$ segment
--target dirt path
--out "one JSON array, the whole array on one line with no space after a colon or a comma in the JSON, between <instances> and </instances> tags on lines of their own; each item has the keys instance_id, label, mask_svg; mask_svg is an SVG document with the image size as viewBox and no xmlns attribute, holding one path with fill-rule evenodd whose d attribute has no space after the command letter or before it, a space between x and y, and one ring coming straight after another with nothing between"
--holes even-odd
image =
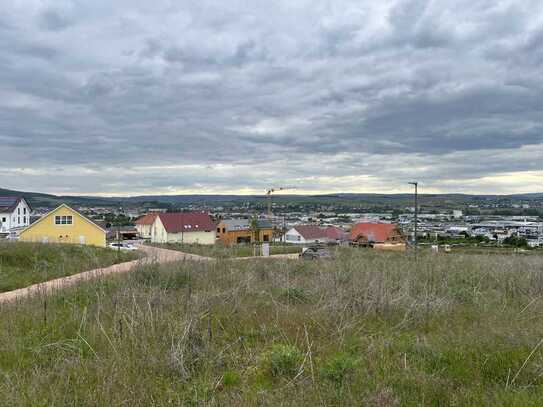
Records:
<instances>
[{"instance_id":1,"label":"dirt path","mask_svg":"<svg viewBox=\"0 0 543 407\"><path fill-rule=\"evenodd\" d=\"M11 291L0 293L0 304L15 301L22 298L38 294L49 294L57 290L74 285L80 282L115 273L124 273L129 271L140 265L148 264L157 262L162 264L167 263L185 260L200 261L209 261L213 258L189 254L171 250L147 246L139 246L139 250L145 253L145 257L132 261L113 265L108 267L96 269L36 284L23 288Z\"/></svg>"},{"instance_id":2,"label":"dirt path","mask_svg":"<svg viewBox=\"0 0 543 407\"><path fill-rule=\"evenodd\" d=\"M6 292L0 294L0 304L12 302L27 297L40 294L50 294L56 291L79 283L88 280L97 278L111 274L128 272L140 265L156 263L162 264L186 260L197 261L211 261L216 260L215 258L196 255L173 250L149 246L141 245L137 247L146 256L137 260L113 265L108 267L91 270L69 276L59 278L36 284L27 287ZM231 259L238 260L261 259L293 259L298 258L298 254L280 254L267 257L240 257Z\"/></svg>"},{"instance_id":3,"label":"dirt path","mask_svg":"<svg viewBox=\"0 0 543 407\"><path fill-rule=\"evenodd\" d=\"M267 257L258 256L240 257L233 257L229 259L233 260L238 260L259 259L298 259L299 257L299 253L287 253L283 254L279 254L271 255Z\"/></svg>"}]
</instances>

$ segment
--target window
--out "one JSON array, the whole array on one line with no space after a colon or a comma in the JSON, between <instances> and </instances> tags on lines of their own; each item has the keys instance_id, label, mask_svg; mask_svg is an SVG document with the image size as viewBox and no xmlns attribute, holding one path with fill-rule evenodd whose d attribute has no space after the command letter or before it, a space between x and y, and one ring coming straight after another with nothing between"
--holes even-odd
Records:
<instances>
[{"instance_id":1,"label":"window","mask_svg":"<svg viewBox=\"0 0 543 407\"><path fill-rule=\"evenodd\" d=\"M16 208L18 209L18 215L20 215L20 208Z\"/></svg>"},{"instance_id":2,"label":"window","mask_svg":"<svg viewBox=\"0 0 543 407\"><path fill-rule=\"evenodd\" d=\"M27 211L26 207L24 208L23 209L23 214L25 214L26 216Z\"/></svg>"},{"instance_id":3,"label":"window","mask_svg":"<svg viewBox=\"0 0 543 407\"><path fill-rule=\"evenodd\" d=\"M55 216L55 224L58 225L71 225L73 222L73 217L70 215L66 216Z\"/></svg>"},{"instance_id":4,"label":"window","mask_svg":"<svg viewBox=\"0 0 543 407\"><path fill-rule=\"evenodd\" d=\"M17 223L20 224L21 223L20 218L18 215L17 219Z\"/></svg>"},{"instance_id":5,"label":"window","mask_svg":"<svg viewBox=\"0 0 543 407\"><path fill-rule=\"evenodd\" d=\"M2 220L3 224L4 223L7 221L6 217L3 217Z\"/></svg>"},{"instance_id":6,"label":"window","mask_svg":"<svg viewBox=\"0 0 543 407\"><path fill-rule=\"evenodd\" d=\"M222 228L222 233L225 233L226 231L226 229L224 228Z\"/></svg>"},{"instance_id":7,"label":"window","mask_svg":"<svg viewBox=\"0 0 543 407\"><path fill-rule=\"evenodd\" d=\"M217 233L220 233L221 232L221 228L217 228Z\"/></svg>"},{"instance_id":8,"label":"window","mask_svg":"<svg viewBox=\"0 0 543 407\"><path fill-rule=\"evenodd\" d=\"M23 223L26 223L26 216L23 216Z\"/></svg>"}]
</instances>

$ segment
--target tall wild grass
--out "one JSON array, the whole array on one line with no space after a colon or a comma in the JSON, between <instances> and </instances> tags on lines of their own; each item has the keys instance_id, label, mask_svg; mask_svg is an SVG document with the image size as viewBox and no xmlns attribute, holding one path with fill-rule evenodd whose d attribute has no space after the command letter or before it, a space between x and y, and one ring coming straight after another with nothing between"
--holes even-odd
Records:
<instances>
[{"instance_id":1,"label":"tall wild grass","mask_svg":"<svg viewBox=\"0 0 543 407\"><path fill-rule=\"evenodd\" d=\"M64 244L50 244L15 242L0 242L0 292L8 291L60 277L66 276L96 268L106 267L118 263L136 259L138 254L122 252L118 253L113 249L78 245Z\"/></svg>"},{"instance_id":2,"label":"tall wild grass","mask_svg":"<svg viewBox=\"0 0 543 407\"><path fill-rule=\"evenodd\" d=\"M41 406L88 405L199 405L222 406L256 405L329 406L360 405L384 406L455 405L538 405L543 396L543 298L543 260L540 256L418 255L346 249L334 261L253 261L183 262L166 266L148 265L130 274L89 282L50 297L45 310L39 297L2 307L0 325L0 404Z\"/></svg>"}]
</instances>

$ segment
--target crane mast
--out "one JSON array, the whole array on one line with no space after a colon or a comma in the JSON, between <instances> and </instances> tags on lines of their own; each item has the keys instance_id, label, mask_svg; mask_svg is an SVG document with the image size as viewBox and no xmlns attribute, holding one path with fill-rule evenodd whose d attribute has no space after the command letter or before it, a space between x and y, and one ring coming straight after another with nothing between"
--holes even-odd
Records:
<instances>
[{"instance_id":1,"label":"crane mast","mask_svg":"<svg viewBox=\"0 0 543 407\"><path fill-rule=\"evenodd\" d=\"M289 189L285 187L273 187L275 188L270 188L266 190L267 202L267 215L271 221L272 215L273 217L272 208L272 194L277 191L281 191L287 189Z\"/></svg>"}]
</instances>

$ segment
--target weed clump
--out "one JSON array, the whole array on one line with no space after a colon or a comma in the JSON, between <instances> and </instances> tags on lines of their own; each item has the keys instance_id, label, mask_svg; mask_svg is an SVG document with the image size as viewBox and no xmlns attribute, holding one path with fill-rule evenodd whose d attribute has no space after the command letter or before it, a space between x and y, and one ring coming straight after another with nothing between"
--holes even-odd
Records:
<instances>
[{"instance_id":1,"label":"weed clump","mask_svg":"<svg viewBox=\"0 0 543 407\"><path fill-rule=\"evenodd\" d=\"M238 386L241 380L239 374L233 371L226 371L223 376L222 382L225 387L228 388L234 387Z\"/></svg>"},{"instance_id":2,"label":"weed clump","mask_svg":"<svg viewBox=\"0 0 543 407\"><path fill-rule=\"evenodd\" d=\"M137 268L133 273L133 279L139 284L148 287L158 287L164 289L176 289L184 287L190 283L190 275L187 271L174 269L172 270L163 270L157 265L150 266Z\"/></svg>"},{"instance_id":3,"label":"weed clump","mask_svg":"<svg viewBox=\"0 0 543 407\"><path fill-rule=\"evenodd\" d=\"M292 378L298 373L303 360L303 356L299 349L296 346L283 344L277 344L279 345L274 345L268 355L267 361L269 365L270 372L273 377L285 377Z\"/></svg>"},{"instance_id":4,"label":"weed clump","mask_svg":"<svg viewBox=\"0 0 543 407\"><path fill-rule=\"evenodd\" d=\"M321 369L321 376L326 380L331 382L340 388L349 378L354 372L357 365L357 360L353 356L346 354L339 354L327 361Z\"/></svg>"},{"instance_id":5,"label":"weed clump","mask_svg":"<svg viewBox=\"0 0 543 407\"><path fill-rule=\"evenodd\" d=\"M290 287L286 288L282 291L280 296L283 301L290 303L308 303L310 300L310 296L303 287L299 287L293 286L295 287Z\"/></svg>"}]
</instances>

